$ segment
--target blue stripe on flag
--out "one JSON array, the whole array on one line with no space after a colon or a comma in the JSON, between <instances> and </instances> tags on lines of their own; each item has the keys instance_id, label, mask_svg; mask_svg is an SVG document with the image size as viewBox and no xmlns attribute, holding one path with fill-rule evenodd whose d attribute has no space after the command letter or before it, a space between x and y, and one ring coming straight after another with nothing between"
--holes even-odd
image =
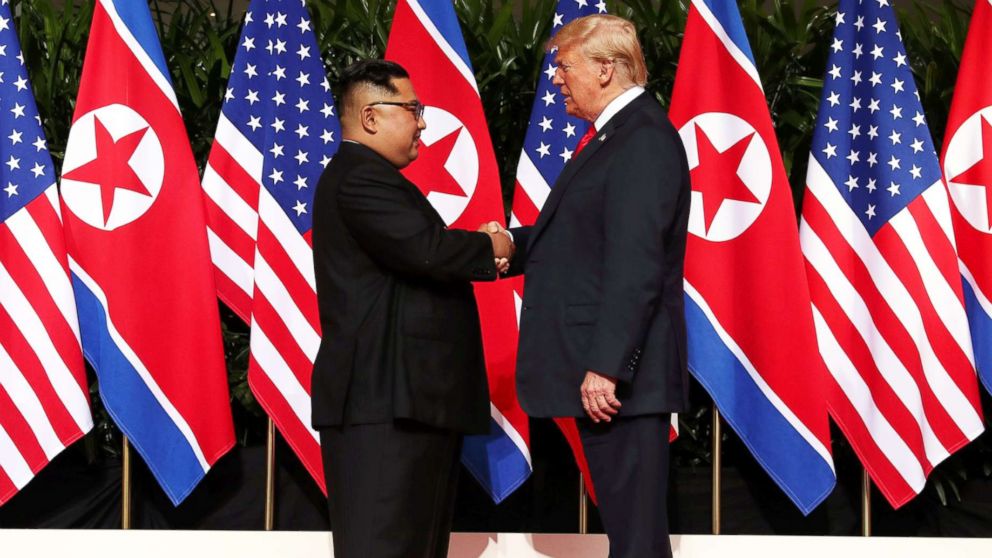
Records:
<instances>
[{"instance_id":1,"label":"blue stripe on flag","mask_svg":"<svg viewBox=\"0 0 992 558\"><path fill-rule=\"evenodd\" d=\"M979 340L992 338L992 318L983 309L977 298L970 282L963 278L962 282L966 309L972 340ZM975 362L981 380L987 390L992 394L992 344L979 342L973 343Z\"/></svg>"},{"instance_id":2,"label":"blue stripe on flag","mask_svg":"<svg viewBox=\"0 0 992 558\"><path fill-rule=\"evenodd\" d=\"M419 5L450 46L471 70L472 66L453 4L450 0L410 0Z\"/></svg>"},{"instance_id":3,"label":"blue stripe on flag","mask_svg":"<svg viewBox=\"0 0 992 558\"><path fill-rule=\"evenodd\" d=\"M723 342L701 309L691 297L686 294L685 305L688 334L689 368L715 401L724 417L768 473L801 510L805 515L811 512L831 491L835 483L835 474L830 466L786 419L765 396L740 362ZM699 374L698 370L705 370L707 374Z\"/></svg>"},{"instance_id":4,"label":"blue stripe on flag","mask_svg":"<svg viewBox=\"0 0 992 558\"><path fill-rule=\"evenodd\" d=\"M84 354L97 372L102 400L115 423L127 436L147 464L174 505L181 503L197 484L205 473L187 440L159 403L110 335L106 319L106 310L96 295L73 272L72 280L78 312Z\"/></svg>"},{"instance_id":5,"label":"blue stripe on flag","mask_svg":"<svg viewBox=\"0 0 992 558\"><path fill-rule=\"evenodd\" d=\"M702 0L721 25L733 43L746 55L753 65L756 65L753 56L736 2L729 0Z\"/></svg>"},{"instance_id":6,"label":"blue stripe on flag","mask_svg":"<svg viewBox=\"0 0 992 558\"><path fill-rule=\"evenodd\" d=\"M159 40L156 28L153 23L148 5L146 1L121 0L111 0L114 7L123 22L158 69L167 82L171 84L171 78Z\"/></svg>"},{"instance_id":7,"label":"blue stripe on flag","mask_svg":"<svg viewBox=\"0 0 992 558\"><path fill-rule=\"evenodd\" d=\"M490 434L484 435L465 436L461 458L462 462L473 476L490 495L495 503L499 503L520 486L530 475L531 467L526 458L510 438L492 418L490 424Z\"/></svg>"}]
</instances>

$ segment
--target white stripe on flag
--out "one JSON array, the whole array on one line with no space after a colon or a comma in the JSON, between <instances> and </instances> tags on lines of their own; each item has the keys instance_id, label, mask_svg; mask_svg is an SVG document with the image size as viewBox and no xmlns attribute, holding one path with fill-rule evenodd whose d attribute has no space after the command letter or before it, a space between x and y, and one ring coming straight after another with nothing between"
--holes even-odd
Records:
<instances>
[{"instance_id":1,"label":"white stripe on flag","mask_svg":"<svg viewBox=\"0 0 992 558\"><path fill-rule=\"evenodd\" d=\"M927 457L931 464L938 463L949 455L947 450L936 436L924 411L921 394L913 378L874 323L865 302L860 294L848 280L822 240L803 218L801 235L802 251L808 262L824 280L832 295L867 347L879 372L911 415L915 418L920 428ZM849 399L855 400L854 394L848 394Z\"/></svg>"},{"instance_id":2,"label":"white stripe on flag","mask_svg":"<svg viewBox=\"0 0 992 558\"><path fill-rule=\"evenodd\" d=\"M80 339L78 321L71 283L66 272L52 250L48 240L25 207L14 214L5 221L12 235L23 248L26 255L38 272L54 302L73 332L77 341ZM34 203L44 200L51 204L51 196L37 199ZM53 185L45 190L53 193L57 190Z\"/></svg>"},{"instance_id":3,"label":"white stripe on flag","mask_svg":"<svg viewBox=\"0 0 992 558\"><path fill-rule=\"evenodd\" d=\"M133 53L136 58L152 79L178 112L180 107L168 76L163 75L161 71L121 19L112 0L99 0L100 4L104 7L116 30L123 41ZM155 36L156 44L159 38Z\"/></svg>"},{"instance_id":4,"label":"white stripe on flag","mask_svg":"<svg viewBox=\"0 0 992 558\"><path fill-rule=\"evenodd\" d=\"M491 415L493 419L517 448L517 449L524 457L527 462L529 469L533 469L530 452L525 441L519 433L492 402L490 403L491 411Z\"/></svg>"},{"instance_id":5,"label":"white stripe on flag","mask_svg":"<svg viewBox=\"0 0 992 558\"><path fill-rule=\"evenodd\" d=\"M56 393L79 427L86 432L92 424L87 399L56 348L42 321L4 266L0 262L0 306L3 306L38 358L46 372ZM58 272L64 273L61 267Z\"/></svg>"},{"instance_id":6,"label":"white stripe on flag","mask_svg":"<svg viewBox=\"0 0 992 558\"><path fill-rule=\"evenodd\" d=\"M549 186L526 152L527 151L523 151L519 160L516 176L516 180L535 207L539 210L543 207L551 190Z\"/></svg>"},{"instance_id":7,"label":"white stripe on flag","mask_svg":"<svg viewBox=\"0 0 992 558\"><path fill-rule=\"evenodd\" d=\"M815 158L811 156L807 180L808 189L824 207L837 229L868 270L872 280L877 289L912 339L920 354L920 358L927 381L942 405L965 434L972 439L982 431L982 421L970 403L950 377L937 357L926 331L923 318L912 296L880 251L859 220L841 196L837 188ZM941 450L931 455L940 459L930 462L935 464L947 457L947 450L941 445ZM850 286L838 266L838 277ZM970 335L965 329L964 334L970 346ZM894 223L900 218L898 214L889 221ZM909 209L905 207L899 214L909 213ZM961 305L954 296L952 304ZM872 344L869 340L875 337L866 337L866 343ZM866 307L860 310L867 315L868 311ZM926 260L932 262L928 254Z\"/></svg>"},{"instance_id":8,"label":"white stripe on flag","mask_svg":"<svg viewBox=\"0 0 992 558\"><path fill-rule=\"evenodd\" d=\"M858 414L873 441L909 486L918 494L927 481L924 472L916 456L878 408L871 396L870 389L833 335L825 320L814 304L812 309L820 352L831 374Z\"/></svg>"},{"instance_id":9,"label":"white stripe on flag","mask_svg":"<svg viewBox=\"0 0 992 558\"><path fill-rule=\"evenodd\" d=\"M7 432L3 427L2 421L0 423L0 468L11 480L17 489L21 489L33 478L34 474L29 465L23 457ZM0 356L0 366L7 365L3 360L3 356Z\"/></svg>"},{"instance_id":10,"label":"white stripe on flag","mask_svg":"<svg viewBox=\"0 0 992 558\"><path fill-rule=\"evenodd\" d=\"M215 266L246 294L251 297L254 291L254 271L250 265L227 245L213 230L208 227L207 232L211 258Z\"/></svg>"},{"instance_id":11,"label":"white stripe on flag","mask_svg":"<svg viewBox=\"0 0 992 558\"><path fill-rule=\"evenodd\" d=\"M278 392L292 409L298 421L303 425L319 445L319 434L310 428L311 410L311 403L310 396L299 382L276 348L267 337L258 323L253 323L250 343L252 356L259 365L260 372L269 378Z\"/></svg>"},{"instance_id":12,"label":"white stripe on flag","mask_svg":"<svg viewBox=\"0 0 992 558\"><path fill-rule=\"evenodd\" d=\"M312 250L310 246L293 224L278 202L266 188L262 188L259 197L259 215L262 221L282 247L300 274L306 281L312 290L316 292Z\"/></svg>"},{"instance_id":13,"label":"white stripe on flag","mask_svg":"<svg viewBox=\"0 0 992 558\"><path fill-rule=\"evenodd\" d=\"M257 239L258 217L257 211L253 208L238 195L215 169L208 164L205 170L202 185L203 190L212 201L223 210L229 219L233 222L252 239Z\"/></svg>"},{"instance_id":14,"label":"white stripe on flag","mask_svg":"<svg viewBox=\"0 0 992 558\"><path fill-rule=\"evenodd\" d=\"M829 450L807 427L781 399L766 382L740 347L727 331L723 328L716 316L703 297L692 285L688 280L684 279L684 291L699 307L722 342L738 361L761 392L791 426L820 456L833 470L833 461Z\"/></svg>"},{"instance_id":15,"label":"white stripe on flag","mask_svg":"<svg viewBox=\"0 0 992 558\"><path fill-rule=\"evenodd\" d=\"M320 336L309 323L282 281L260 253L256 251L255 262L256 286L260 292L278 312L278 317L286 326L296 343L311 362L315 360L320 343Z\"/></svg>"},{"instance_id":16,"label":"white stripe on flag","mask_svg":"<svg viewBox=\"0 0 992 558\"><path fill-rule=\"evenodd\" d=\"M712 30L714 34L721 42L732 57L756 84L759 90L763 90L759 74L753 63L748 57L730 38L728 34L719 21L710 10L703 0L692 0L692 4L702 18Z\"/></svg>"},{"instance_id":17,"label":"white stripe on flag","mask_svg":"<svg viewBox=\"0 0 992 558\"><path fill-rule=\"evenodd\" d=\"M264 156L236 127L222 112L219 119L214 141L222 146L227 153L261 186L263 178Z\"/></svg>"},{"instance_id":18,"label":"white stripe on flag","mask_svg":"<svg viewBox=\"0 0 992 558\"><path fill-rule=\"evenodd\" d=\"M459 72L467 82L471 85L478 95L478 87L474 75L465 62L454 50L424 11L420 4L419 0L409 0L409 5L414 13L425 29L452 64Z\"/></svg>"},{"instance_id":19,"label":"white stripe on flag","mask_svg":"<svg viewBox=\"0 0 992 558\"><path fill-rule=\"evenodd\" d=\"M0 344L0 385L9 396L14 405L27 423L48 460L54 458L64 447L53 427L38 396L6 351L4 347Z\"/></svg>"},{"instance_id":20,"label":"white stripe on flag","mask_svg":"<svg viewBox=\"0 0 992 558\"><path fill-rule=\"evenodd\" d=\"M188 423L171 402L151 375L141 360L120 334L107 311L108 305L106 295L99 286L70 255L69 260L70 269L76 276L93 294L99 301L100 309L104 315L109 335L120 352L136 371L143 382L186 440L195 456L201 468L205 473L210 467L203 454L201 447Z\"/></svg>"}]
</instances>

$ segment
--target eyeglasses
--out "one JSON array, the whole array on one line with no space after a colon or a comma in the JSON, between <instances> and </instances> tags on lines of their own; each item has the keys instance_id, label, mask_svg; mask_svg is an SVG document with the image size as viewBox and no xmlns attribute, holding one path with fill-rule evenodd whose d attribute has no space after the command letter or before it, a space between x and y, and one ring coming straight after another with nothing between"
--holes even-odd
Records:
<instances>
[{"instance_id":1,"label":"eyeglasses","mask_svg":"<svg viewBox=\"0 0 992 558\"><path fill-rule=\"evenodd\" d=\"M366 106L384 105L397 106L403 107L412 112L418 122L422 118L426 107L420 101L416 100L414 101L401 102L387 101L378 101L370 103Z\"/></svg>"}]
</instances>

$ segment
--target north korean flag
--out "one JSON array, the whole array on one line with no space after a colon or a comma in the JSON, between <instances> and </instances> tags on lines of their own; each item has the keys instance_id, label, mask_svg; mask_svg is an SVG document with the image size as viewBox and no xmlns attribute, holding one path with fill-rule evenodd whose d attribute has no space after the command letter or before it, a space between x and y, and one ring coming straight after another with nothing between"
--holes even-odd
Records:
<instances>
[{"instance_id":1,"label":"north korean flag","mask_svg":"<svg viewBox=\"0 0 992 558\"><path fill-rule=\"evenodd\" d=\"M234 441L219 318L198 173L164 57L147 4L130 0L99 0L95 7L75 112L64 159L61 192L71 274L79 315L83 352L96 371L106 409L145 460L173 503L178 505Z\"/></svg>"},{"instance_id":2,"label":"north korean flag","mask_svg":"<svg viewBox=\"0 0 992 558\"><path fill-rule=\"evenodd\" d=\"M420 188L449 226L474 230L483 222L505 220L497 165L475 77L454 8L450 0L398 0L385 58L396 61L408 71L417 94L426 107L424 117L428 127L421 133L419 158L403 171ZM527 417L517 402L514 377L517 342L517 304L510 280L476 285L476 296L480 314L491 399L491 433L486 436L467 437L461 461L498 503L527 479L531 471Z\"/></svg>"},{"instance_id":3,"label":"north korean flag","mask_svg":"<svg viewBox=\"0 0 992 558\"><path fill-rule=\"evenodd\" d=\"M819 355L792 197L761 83L736 4L731 0L692 0L669 113L685 145L691 173L691 206L685 266L685 293L689 369L711 395L724 416L764 468L804 513L808 513L828 495L835 484L824 383L826 371Z\"/></svg>"}]
</instances>

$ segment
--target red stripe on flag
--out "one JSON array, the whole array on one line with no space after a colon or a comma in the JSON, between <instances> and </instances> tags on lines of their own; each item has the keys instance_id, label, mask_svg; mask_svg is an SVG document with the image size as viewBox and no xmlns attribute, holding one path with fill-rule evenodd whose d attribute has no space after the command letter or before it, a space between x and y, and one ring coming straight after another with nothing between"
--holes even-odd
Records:
<instances>
[{"instance_id":1,"label":"red stripe on flag","mask_svg":"<svg viewBox=\"0 0 992 558\"><path fill-rule=\"evenodd\" d=\"M292 260L286 250L265 223L260 221L259 227L258 248L259 253L282 283L312 328L319 333L320 329L320 321L315 291L301 274L298 268ZM306 264L313 265L309 260ZM312 258L312 252L307 258Z\"/></svg>"},{"instance_id":2,"label":"red stripe on flag","mask_svg":"<svg viewBox=\"0 0 992 558\"><path fill-rule=\"evenodd\" d=\"M41 361L5 308L0 305L0 337L4 347L12 359L16 368L14 374L20 374L29 385L39 400L57 436L65 445L79 437L80 429L54 389ZM0 412L0 416L6 422L6 415Z\"/></svg>"},{"instance_id":3,"label":"red stripe on flag","mask_svg":"<svg viewBox=\"0 0 992 558\"><path fill-rule=\"evenodd\" d=\"M324 477L320 447L310 432L309 428L299 420L293 410L267 375L259 367L254 358L250 358L248 380L253 393L260 404L272 420L283 437L323 492L327 493Z\"/></svg>"},{"instance_id":4,"label":"red stripe on flag","mask_svg":"<svg viewBox=\"0 0 992 558\"><path fill-rule=\"evenodd\" d=\"M848 399L841 394L829 398L828 407L832 416L850 443L873 480L885 494L893 507L897 508L916 496L916 492L903 478L893 464L877 445L872 435L865 426L861 418ZM831 388L840 393L840 387L831 382ZM924 474L929 474L931 468L924 463Z\"/></svg>"},{"instance_id":5,"label":"red stripe on flag","mask_svg":"<svg viewBox=\"0 0 992 558\"><path fill-rule=\"evenodd\" d=\"M282 317L280 309L275 308L262 292L256 292L253 311L254 328L260 328L293 373L297 380L308 393L310 391L311 377L313 370L313 363L307 356L291 333Z\"/></svg>"},{"instance_id":6,"label":"red stripe on flag","mask_svg":"<svg viewBox=\"0 0 992 558\"><path fill-rule=\"evenodd\" d=\"M921 464L928 464L923 447L922 433L913 415L880 373L867 346L834 298L828 286L816 270L809 266L807 273L811 297L847 358L849 359L869 389L874 409L885 417L904 441ZM847 395L839 388L831 393L829 400L841 399L847 402ZM857 420L862 420L858 415Z\"/></svg>"},{"instance_id":7,"label":"red stripe on flag","mask_svg":"<svg viewBox=\"0 0 992 558\"><path fill-rule=\"evenodd\" d=\"M13 484L8 475L5 474L4 470L0 467L0 506L1 506L11 499L18 491L17 487Z\"/></svg>"},{"instance_id":8,"label":"red stripe on flag","mask_svg":"<svg viewBox=\"0 0 992 558\"><path fill-rule=\"evenodd\" d=\"M208 159L208 164L230 187L246 204L258 210L260 184L252 177L248 173L226 149L220 142L214 141Z\"/></svg>"},{"instance_id":9,"label":"red stripe on flag","mask_svg":"<svg viewBox=\"0 0 992 558\"><path fill-rule=\"evenodd\" d=\"M237 285L224 273L215 267L215 279L217 290L218 298L246 323L250 323L251 318L252 298L246 293Z\"/></svg>"},{"instance_id":10,"label":"red stripe on flag","mask_svg":"<svg viewBox=\"0 0 992 558\"><path fill-rule=\"evenodd\" d=\"M48 463L48 459L26 419L15 405L6 390L0 385L0 417L3 417L3 427L12 440L18 451L30 468L35 473Z\"/></svg>"},{"instance_id":11,"label":"red stripe on flag","mask_svg":"<svg viewBox=\"0 0 992 558\"><path fill-rule=\"evenodd\" d=\"M512 211L520 223L527 225L532 224L536 221L540 211L529 197L518 181L516 184L513 198Z\"/></svg>"},{"instance_id":12,"label":"red stripe on flag","mask_svg":"<svg viewBox=\"0 0 992 558\"><path fill-rule=\"evenodd\" d=\"M217 205L209 196L204 196L204 204L206 212L208 226L233 252L250 265L253 261L255 252L255 240L249 235L236 223L232 219L222 206Z\"/></svg>"},{"instance_id":13,"label":"red stripe on flag","mask_svg":"<svg viewBox=\"0 0 992 558\"><path fill-rule=\"evenodd\" d=\"M937 358L949 377L968 399L974 409L979 409L980 405L974 368L971 362L942 322L934 307L918 268L914 265L912 257L892 228L886 227L878 231L877 242L886 246L886 258L895 272L900 277L920 311L927 337ZM946 419L950 424L946 433L947 439L941 434L941 442L949 449L969 440L953 421L944 404L935 396L924 400L928 417L941 417L941 423ZM933 393L929 382L920 383L920 389Z\"/></svg>"},{"instance_id":14,"label":"red stripe on flag","mask_svg":"<svg viewBox=\"0 0 992 558\"><path fill-rule=\"evenodd\" d=\"M941 442L959 439L960 431L931 389L924 373L919 351L913 338L903 326L890 306L876 286L868 269L835 227L823 208L813 196L808 196L804 202L804 217L829 249L833 260L846 263L840 268L847 279L858 291L867 307L871 321L913 379L915 389L919 391L925 417ZM881 251L891 252L903 243L893 235L890 224L875 234L875 241ZM845 341L857 337L859 343L864 343L852 324L845 335L836 335L847 352ZM864 378L873 391L881 382L888 386L884 378L872 376ZM870 353L865 361L854 361L860 373L870 360L873 371L877 369ZM829 288L818 296L813 296L813 300L818 306L823 297L834 298ZM900 427L898 422L892 421L897 430L910 427L908 423ZM898 257L882 254L890 263ZM906 277L896 272L901 282L906 283ZM908 419L917 426L919 418ZM843 322L835 323L848 323L845 317Z\"/></svg>"},{"instance_id":15,"label":"red stripe on flag","mask_svg":"<svg viewBox=\"0 0 992 558\"><path fill-rule=\"evenodd\" d=\"M4 265L42 323L60 359L70 371L80 390L87 393L81 348L74 332L57 305L41 276L7 226L0 226L0 253L4 254ZM42 233L47 235L52 232L42 229ZM48 378L41 372L46 384ZM31 247L39 250L44 248L38 247ZM34 350L27 346L28 351ZM74 430L76 424L72 422ZM47 246L43 249L52 249Z\"/></svg>"},{"instance_id":16,"label":"red stripe on flag","mask_svg":"<svg viewBox=\"0 0 992 558\"><path fill-rule=\"evenodd\" d=\"M598 501L593 484L588 464L577 428L576 422L574 418L555 418L554 421L560 429L571 449L582 477L588 493L593 503L598 505Z\"/></svg>"}]
</instances>

